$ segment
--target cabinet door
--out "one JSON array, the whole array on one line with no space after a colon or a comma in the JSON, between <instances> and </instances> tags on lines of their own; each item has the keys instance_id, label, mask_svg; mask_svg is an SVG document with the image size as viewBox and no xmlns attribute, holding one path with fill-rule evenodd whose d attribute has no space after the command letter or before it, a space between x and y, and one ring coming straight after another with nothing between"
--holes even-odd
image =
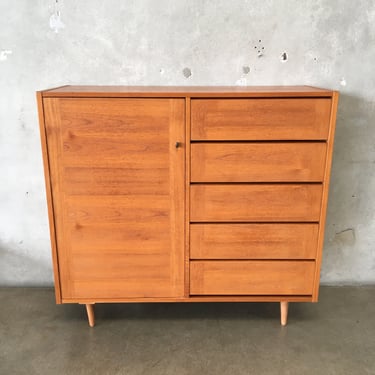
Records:
<instances>
[{"instance_id":1,"label":"cabinet door","mask_svg":"<svg viewBox=\"0 0 375 375\"><path fill-rule=\"evenodd\" d=\"M184 99L88 98L45 98L44 102L45 120L55 222L60 282L63 303L75 299L112 300L124 298L155 297L174 297L183 296L184 284L184 144ZM176 147L176 142L180 142L181 147Z\"/></svg>"}]
</instances>

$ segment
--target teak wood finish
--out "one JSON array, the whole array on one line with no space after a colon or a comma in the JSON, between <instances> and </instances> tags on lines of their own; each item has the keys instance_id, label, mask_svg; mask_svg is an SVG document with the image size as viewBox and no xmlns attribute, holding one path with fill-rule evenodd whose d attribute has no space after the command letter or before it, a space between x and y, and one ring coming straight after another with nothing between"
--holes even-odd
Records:
<instances>
[{"instance_id":1,"label":"teak wood finish","mask_svg":"<svg viewBox=\"0 0 375 375\"><path fill-rule=\"evenodd\" d=\"M305 142L295 143L192 143L191 148L191 182L203 183L208 182L276 182L322 182L324 177L326 150L326 144Z\"/></svg>"},{"instance_id":2,"label":"teak wood finish","mask_svg":"<svg viewBox=\"0 0 375 375\"><path fill-rule=\"evenodd\" d=\"M183 275L184 233L183 211L184 183L183 169L185 161L183 150L174 147L175 139L184 144L184 101L180 99L149 99L145 108L143 100L122 98L109 100L95 99L48 98L44 100L45 119L54 205L61 288L64 300L89 296L93 298L140 297L182 297L184 285Z\"/></svg>"},{"instance_id":3,"label":"teak wood finish","mask_svg":"<svg viewBox=\"0 0 375 375\"><path fill-rule=\"evenodd\" d=\"M192 222L277 222L281 221L292 222L310 222L319 221L320 211L320 206L322 195L322 188L321 184L212 184L196 184L191 186L191 200L190 217Z\"/></svg>"},{"instance_id":4,"label":"teak wood finish","mask_svg":"<svg viewBox=\"0 0 375 375\"><path fill-rule=\"evenodd\" d=\"M193 295L311 295L312 291L315 267L315 261L275 261L271 260L267 261L262 260L252 261L212 260L214 261L192 261L190 267L190 293Z\"/></svg>"},{"instance_id":5,"label":"teak wood finish","mask_svg":"<svg viewBox=\"0 0 375 375\"><path fill-rule=\"evenodd\" d=\"M64 86L37 93L57 303L85 303L90 326L94 326L94 304L108 302L165 302L264 301L280 302L281 324L287 324L288 302L316 302L318 298L320 268L338 96L338 92L305 86L243 87L164 87Z\"/></svg>"}]
</instances>

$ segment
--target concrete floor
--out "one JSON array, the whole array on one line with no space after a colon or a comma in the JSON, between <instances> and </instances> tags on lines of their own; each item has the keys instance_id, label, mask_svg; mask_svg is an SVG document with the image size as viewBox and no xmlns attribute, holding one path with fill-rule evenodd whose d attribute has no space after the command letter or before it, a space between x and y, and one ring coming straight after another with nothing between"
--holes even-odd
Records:
<instances>
[{"instance_id":1,"label":"concrete floor","mask_svg":"<svg viewBox=\"0 0 375 375\"><path fill-rule=\"evenodd\" d=\"M96 306L96 328L88 328L84 306L74 305L55 305L53 289L0 288L0 374L127 374L174 374L216 374L298 375L321 374L356 375L375 374L375 287L322 287L319 304L291 303L289 314L289 325L283 328L279 324L279 305L274 303L202 304L110 304Z\"/></svg>"}]
</instances>

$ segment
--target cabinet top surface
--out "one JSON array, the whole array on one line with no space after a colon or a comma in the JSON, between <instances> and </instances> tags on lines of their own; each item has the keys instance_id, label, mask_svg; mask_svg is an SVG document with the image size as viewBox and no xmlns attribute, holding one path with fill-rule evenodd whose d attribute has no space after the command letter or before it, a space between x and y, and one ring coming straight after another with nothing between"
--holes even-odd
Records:
<instances>
[{"instance_id":1,"label":"cabinet top surface","mask_svg":"<svg viewBox=\"0 0 375 375\"><path fill-rule=\"evenodd\" d=\"M67 85L60 87L41 91L43 97L331 97L335 91L309 86L75 86Z\"/></svg>"}]
</instances>

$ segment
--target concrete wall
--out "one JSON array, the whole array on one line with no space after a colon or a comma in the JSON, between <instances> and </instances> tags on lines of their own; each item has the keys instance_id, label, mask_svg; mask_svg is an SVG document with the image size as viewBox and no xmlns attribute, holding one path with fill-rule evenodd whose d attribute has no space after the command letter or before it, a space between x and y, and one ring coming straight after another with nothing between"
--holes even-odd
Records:
<instances>
[{"instance_id":1,"label":"concrete wall","mask_svg":"<svg viewBox=\"0 0 375 375\"><path fill-rule=\"evenodd\" d=\"M294 84L316 85L341 91L323 263L322 282L333 284L375 283L375 64L375 2L370 0L247 0L117 0L59 0L56 6L56 0L0 0L0 285L52 285L52 270L42 165L35 97L35 90L66 84L225 85L245 84L251 85ZM50 26L61 26L60 21L66 26L56 33Z\"/></svg>"}]
</instances>

